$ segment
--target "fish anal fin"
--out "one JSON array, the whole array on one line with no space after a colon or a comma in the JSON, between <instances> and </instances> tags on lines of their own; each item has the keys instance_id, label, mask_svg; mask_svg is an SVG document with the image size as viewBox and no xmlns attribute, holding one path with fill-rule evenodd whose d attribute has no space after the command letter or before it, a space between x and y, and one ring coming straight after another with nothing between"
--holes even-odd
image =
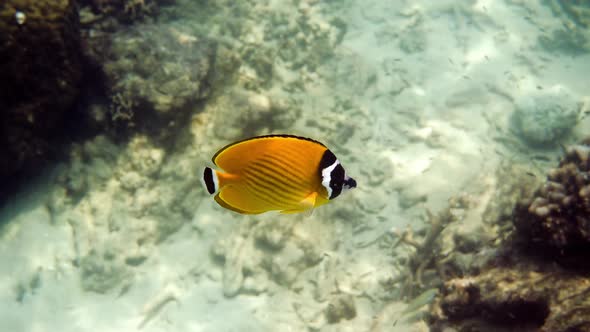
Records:
<instances>
[{"instance_id":1,"label":"fish anal fin","mask_svg":"<svg viewBox=\"0 0 590 332\"><path fill-rule=\"evenodd\" d=\"M309 211L311 215L311 212L315 206L317 197L318 197L318 193L317 192L313 192L300 202L298 207L291 209L281 211L281 213L286 214L297 213Z\"/></svg>"},{"instance_id":2,"label":"fish anal fin","mask_svg":"<svg viewBox=\"0 0 590 332\"><path fill-rule=\"evenodd\" d=\"M257 214L257 212L246 211L233 206L224 201L221 197L220 197L219 192L214 198L217 203L221 206L227 209L243 214Z\"/></svg>"}]
</instances>

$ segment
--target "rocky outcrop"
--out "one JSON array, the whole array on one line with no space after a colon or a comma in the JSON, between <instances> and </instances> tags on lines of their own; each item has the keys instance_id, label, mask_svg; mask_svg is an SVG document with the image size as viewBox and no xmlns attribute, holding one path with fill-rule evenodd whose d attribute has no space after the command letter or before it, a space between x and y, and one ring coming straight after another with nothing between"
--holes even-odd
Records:
<instances>
[{"instance_id":1,"label":"rocky outcrop","mask_svg":"<svg viewBox=\"0 0 590 332\"><path fill-rule=\"evenodd\" d=\"M555 86L545 91L526 94L515 101L515 110L511 118L513 128L515 133L525 141L528 145L540 147L555 145L570 133L578 121L581 103L563 87L559 86Z\"/></svg>"}]
</instances>

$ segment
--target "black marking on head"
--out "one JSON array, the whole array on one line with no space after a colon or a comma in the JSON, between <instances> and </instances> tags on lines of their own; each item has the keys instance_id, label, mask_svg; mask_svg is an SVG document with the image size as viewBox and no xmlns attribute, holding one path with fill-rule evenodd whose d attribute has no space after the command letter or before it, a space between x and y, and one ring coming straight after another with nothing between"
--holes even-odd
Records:
<instances>
[{"instance_id":1,"label":"black marking on head","mask_svg":"<svg viewBox=\"0 0 590 332\"><path fill-rule=\"evenodd\" d=\"M336 156L328 149L326 149L326 150L322 156L319 167L319 171L321 175L321 171L335 163L337 160Z\"/></svg>"},{"instance_id":2,"label":"black marking on head","mask_svg":"<svg viewBox=\"0 0 590 332\"><path fill-rule=\"evenodd\" d=\"M332 193L330 197L330 199L336 198L337 197L341 194L344 181L345 173L345 171L341 164L338 164L331 173L330 188L332 189Z\"/></svg>"},{"instance_id":3,"label":"black marking on head","mask_svg":"<svg viewBox=\"0 0 590 332\"><path fill-rule=\"evenodd\" d=\"M213 194L217 191L216 184L215 185L213 170L209 167L205 167L203 175L203 180L207 190L209 194Z\"/></svg>"},{"instance_id":4,"label":"black marking on head","mask_svg":"<svg viewBox=\"0 0 590 332\"><path fill-rule=\"evenodd\" d=\"M323 155L320 164L319 171L322 182L327 191L329 196L328 198L331 199L338 197L342 191L343 186L345 177L345 173L344 169L335 156L330 150L326 150Z\"/></svg>"}]
</instances>

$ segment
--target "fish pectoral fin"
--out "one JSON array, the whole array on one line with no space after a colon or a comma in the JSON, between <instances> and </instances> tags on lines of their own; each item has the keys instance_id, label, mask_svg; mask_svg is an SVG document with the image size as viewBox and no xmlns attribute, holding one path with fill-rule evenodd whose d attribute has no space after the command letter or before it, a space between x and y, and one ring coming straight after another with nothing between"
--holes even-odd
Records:
<instances>
[{"instance_id":1,"label":"fish pectoral fin","mask_svg":"<svg viewBox=\"0 0 590 332\"><path fill-rule=\"evenodd\" d=\"M318 195L315 191L313 193L309 195L299 203L299 206L295 208L281 211L281 213L287 214L294 213L299 213L301 212L310 211L315 207L316 201Z\"/></svg>"}]
</instances>

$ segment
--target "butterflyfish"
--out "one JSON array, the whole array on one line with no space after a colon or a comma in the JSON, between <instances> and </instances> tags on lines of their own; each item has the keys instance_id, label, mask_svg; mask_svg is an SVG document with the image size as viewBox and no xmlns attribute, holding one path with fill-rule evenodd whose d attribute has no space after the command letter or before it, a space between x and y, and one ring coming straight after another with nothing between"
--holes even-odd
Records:
<instances>
[{"instance_id":1,"label":"butterflyfish","mask_svg":"<svg viewBox=\"0 0 590 332\"><path fill-rule=\"evenodd\" d=\"M222 170L215 170L206 166L203 172L202 182L208 193L215 196L215 201L224 208L243 214L258 214L275 210L285 213L299 213L320 206L339 196L343 191L356 187L356 181L347 175L339 160L324 144L309 138L287 135L269 135L249 138L228 145L219 150L212 158L213 163Z\"/></svg>"}]
</instances>

